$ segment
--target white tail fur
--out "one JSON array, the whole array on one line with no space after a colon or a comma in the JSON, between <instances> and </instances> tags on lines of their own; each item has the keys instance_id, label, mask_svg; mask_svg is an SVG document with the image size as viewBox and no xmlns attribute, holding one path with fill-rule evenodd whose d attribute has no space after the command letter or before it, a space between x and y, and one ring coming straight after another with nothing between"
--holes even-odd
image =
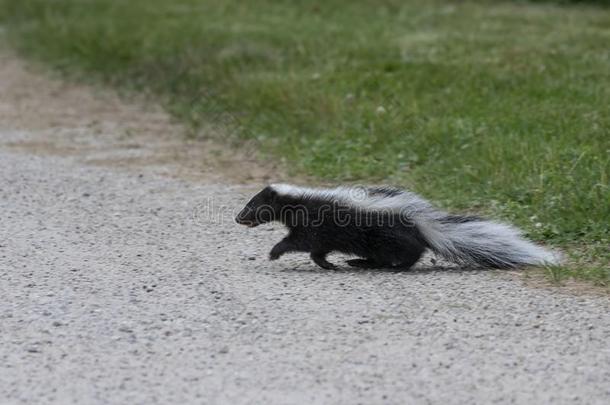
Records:
<instances>
[{"instance_id":1,"label":"white tail fur","mask_svg":"<svg viewBox=\"0 0 610 405\"><path fill-rule=\"evenodd\" d=\"M558 264L560 260L559 255L533 243L523 238L520 230L512 226L497 222L478 219L462 222L457 221L453 222L440 219L431 219L415 218L416 226L434 251L448 260L458 263L489 266L503 268L511 268L526 265L543 265Z\"/></svg>"}]
</instances>

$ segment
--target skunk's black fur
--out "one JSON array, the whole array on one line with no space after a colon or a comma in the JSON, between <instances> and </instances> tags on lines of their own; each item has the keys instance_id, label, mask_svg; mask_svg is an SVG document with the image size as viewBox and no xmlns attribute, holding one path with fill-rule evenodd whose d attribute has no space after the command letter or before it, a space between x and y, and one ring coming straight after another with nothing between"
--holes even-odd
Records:
<instances>
[{"instance_id":1,"label":"skunk's black fur","mask_svg":"<svg viewBox=\"0 0 610 405\"><path fill-rule=\"evenodd\" d=\"M289 228L289 234L271 249L269 257L272 261L289 252L308 252L315 263L328 270L335 267L325 259L328 254L336 251L360 257L346 262L352 266L368 268L381 268L386 267L408 269L418 261L426 249L430 249L451 261L464 264L498 268L509 268L532 264L552 263L555 259L551 253L521 238L518 230L507 225L482 219L474 216L449 215L432 207L429 203L413 193L390 187L340 187L332 189L312 189L286 185L273 185L265 188L252 198L236 218L236 222L252 227L271 221L280 221Z\"/></svg>"}]
</instances>

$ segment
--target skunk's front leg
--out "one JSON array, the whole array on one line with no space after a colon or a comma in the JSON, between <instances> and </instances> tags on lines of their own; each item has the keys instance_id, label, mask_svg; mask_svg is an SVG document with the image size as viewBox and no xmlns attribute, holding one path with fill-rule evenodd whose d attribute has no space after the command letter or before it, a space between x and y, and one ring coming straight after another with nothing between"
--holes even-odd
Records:
<instances>
[{"instance_id":1,"label":"skunk's front leg","mask_svg":"<svg viewBox=\"0 0 610 405\"><path fill-rule=\"evenodd\" d=\"M295 244L294 240L290 239L290 235L283 239L274 246L270 252L269 257L270 260L276 260L282 255L288 252L300 250L298 246Z\"/></svg>"},{"instance_id":2,"label":"skunk's front leg","mask_svg":"<svg viewBox=\"0 0 610 405\"><path fill-rule=\"evenodd\" d=\"M312 252L310 256L313 261L319 266L324 269L330 270L335 269L336 269L336 266L326 260L326 256L329 252Z\"/></svg>"}]
</instances>

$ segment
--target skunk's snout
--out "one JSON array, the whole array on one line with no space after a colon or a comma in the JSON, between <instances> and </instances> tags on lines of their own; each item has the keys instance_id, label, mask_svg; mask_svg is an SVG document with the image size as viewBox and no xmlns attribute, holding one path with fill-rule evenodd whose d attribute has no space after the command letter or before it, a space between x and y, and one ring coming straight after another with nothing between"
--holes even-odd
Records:
<instances>
[{"instance_id":1,"label":"skunk's snout","mask_svg":"<svg viewBox=\"0 0 610 405\"><path fill-rule=\"evenodd\" d=\"M241 225L245 225L249 227L253 227L258 225L258 224L255 219L255 215L254 210L249 209L251 208L246 207L236 216L235 221L235 222Z\"/></svg>"}]
</instances>

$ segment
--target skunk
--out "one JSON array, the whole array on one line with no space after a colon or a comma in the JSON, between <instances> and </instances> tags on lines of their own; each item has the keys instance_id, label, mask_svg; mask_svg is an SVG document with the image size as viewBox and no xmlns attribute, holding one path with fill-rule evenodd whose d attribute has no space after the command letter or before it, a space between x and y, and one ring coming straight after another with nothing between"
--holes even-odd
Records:
<instances>
[{"instance_id":1,"label":"skunk","mask_svg":"<svg viewBox=\"0 0 610 405\"><path fill-rule=\"evenodd\" d=\"M340 252L360 257L346 262L351 266L365 268L384 268L407 269L414 265L427 249L452 262L466 266L501 268L514 268L527 265L556 264L558 259L555 254L524 239L519 230L509 225L472 216L452 215L439 210L415 193L391 187L365 187L307 188L284 184L274 184L266 187L252 198L235 218L237 223L251 227L273 221L280 221L289 229L289 234L272 248L269 257L272 261L289 252L307 252L315 263L326 270L336 268L325 259L330 252Z\"/></svg>"}]
</instances>

